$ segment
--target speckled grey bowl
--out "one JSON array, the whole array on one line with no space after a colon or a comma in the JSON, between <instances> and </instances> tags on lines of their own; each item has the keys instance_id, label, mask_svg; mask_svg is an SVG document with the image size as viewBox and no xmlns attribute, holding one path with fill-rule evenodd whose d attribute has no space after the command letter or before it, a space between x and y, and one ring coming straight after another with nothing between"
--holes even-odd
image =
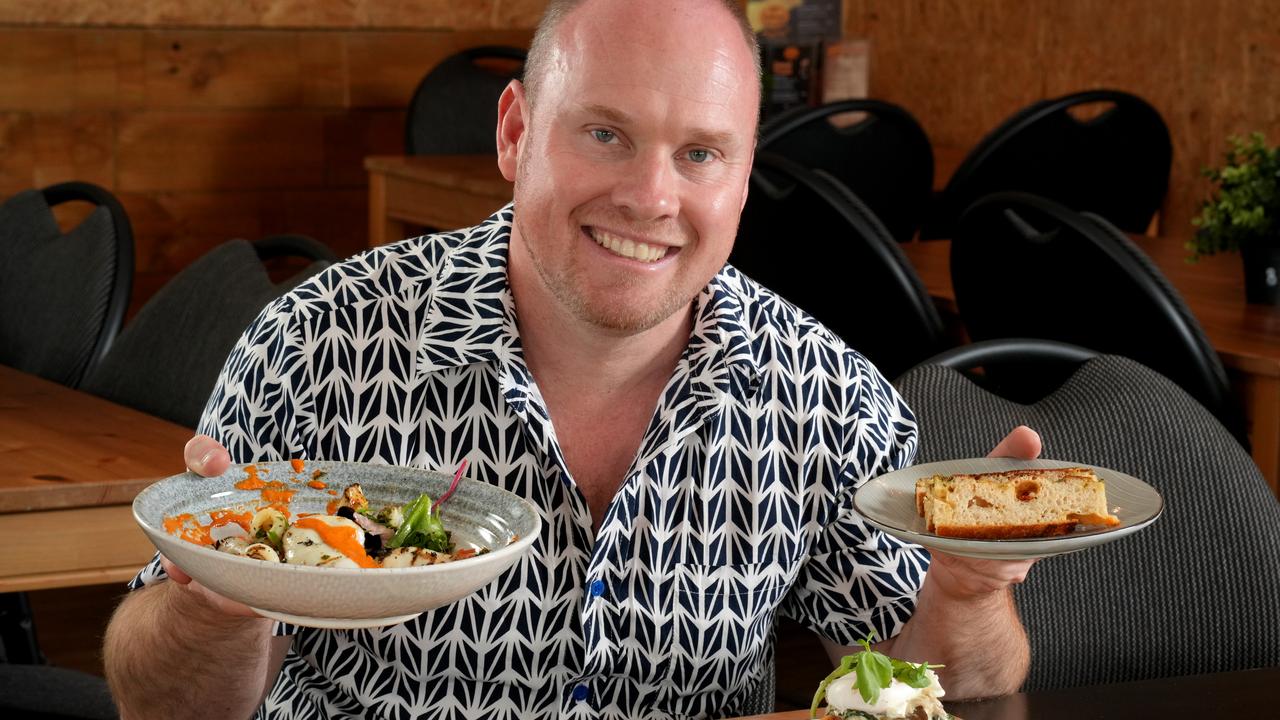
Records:
<instances>
[{"instance_id":1,"label":"speckled grey bowl","mask_svg":"<svg viewBox=\"0 0 1280 720\"><path fill-rule=\"evenodd\" d=\"M401 623L427 610L454 602L487 584L528 552L542 525L537 511L524 499L487 483L463 479L456 492L441 509L442 518L457 548L489 548L490 553L437 566L387 569L324 568L270 563L224 553L186 541L165 531L164 519L190 512L200 524L209 523L209 511L230 508L252 508L263 504L260 490L239 490L233 486L248 476L242 466L236 466L218 478L205 478L189 472L161 480L142 491L133 502L134 517L158 550L195 579L224 596L245 603L263 615L297 625L331 628L365 628ZM302 474L295 473L288 462L257 463L262 479L283 481L295 493L289 505L292 512L322 513L334 497L328 493L358 481L373 507L409 502L424 492L437 499L449 486L452 477L415 468L354 463L308 461ZM314 489L305 484L315 470L323 470L326 489Z\"/></svg>"}]
</instances>

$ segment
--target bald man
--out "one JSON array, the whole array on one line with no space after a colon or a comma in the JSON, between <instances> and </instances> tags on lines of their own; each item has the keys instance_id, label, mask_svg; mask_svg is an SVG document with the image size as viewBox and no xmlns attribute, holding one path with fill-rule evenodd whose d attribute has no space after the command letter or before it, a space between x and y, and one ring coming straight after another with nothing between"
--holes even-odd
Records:
<instances>
[{"instance_id":1,"label":"bald man","mask_svg":"<svg viewBox=\"0 0 1280 720\"><path fill-rule=\"evenodd\" d=\"M143 570L108 630L107 676L126 717L664 718L727 717L771 710L773 619L780 612L818 631L835 659L864 637L882 638L881 649L907 659L940 663L949 698L1016 690L1027 670L1028 646L1008 591L1030 565L951 558L898 542L866 525L851 506L852 489L870 477L911 464L917 444L914 418L892 387L867 361L810 317L726 265L747 193L760 95L756 42L736 0L551 2L531 47L524 84L513 80L500 99L496 138L500 171L515 183L514 202L475 227L380 247L326 271L264 309L232 352L185 457L192 470L213 476L233 462L291 458L377 462L450 471L467 457L473 478L515 491L538 506L545 524L531 555L470 597L397 626L361 631L318 630L275 623L202 587L162 557ZM1019 427L994 452L1032 458L1040 448L1035 433ZM778 253L802 248L779 237Z\"/></svg>"}]
</instances>

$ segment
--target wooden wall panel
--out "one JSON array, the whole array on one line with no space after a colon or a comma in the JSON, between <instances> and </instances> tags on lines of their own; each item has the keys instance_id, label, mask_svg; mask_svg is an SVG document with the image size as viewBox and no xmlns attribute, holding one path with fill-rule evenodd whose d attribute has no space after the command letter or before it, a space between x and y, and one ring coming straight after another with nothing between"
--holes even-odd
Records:
<instances>
[{"instance_id":1,"label":"wooden wall panel","mask_svg":"<svg viewBox=\"0 0 1280 720\"><path fill-rule=\"evenodd\" d=\"M314 188L324 186L323 111L291 110L229 111L210 112L156 110L121 114L117 145L117 191L128 192L228 189Z\"/></svg>"},{"instance_id":2,"label":"wooden wall panel","mask_svg":"<svg viewBox=\"0 0 1280 720\"><path fill-rule=\"evenodd\" d=\"M918 117L936 146L966 150L1012 113L1037 100L1100 86L1129 91L1148 99L1162 114L1170 128L1175 154L1164 214L1163 232L1186 234L1199 201L1210 191L1199 169L1218 162L1229 135L1263 130L1273 143L1280 143L1280 15L1274 0L938 0L845 0L845 35L871 39L871 95L903 105Z\"/></svg>"},{"instance_id":3,"label":"wooden wall panel","mask_svg":"<svg viewBox=\"0 0 1280 720\"><path fill-rule=\"evenodd\" d=\"M252 2L169 0L128 1L112 0L0 0L0 24L94 26L167 26L245 28L315 28L498 29L511 26L513 19L534 25L546 0L416 0L410 2L383 0L256 0Z\"/></svg>"},{"instance_id":4,"label":"wooden wall panel","mask_svg":"<svg viewBox=\"0 0 1280 720\"><path fill-rule=\"evenodd\" d=\"M414 90L428 71L446 57L465 48L483 45L508 45L526 48L533 33L528 30L507 30L498 32L461 32L431 35L431 42L424 42L424 34L403 32L353 33L348 36L347 55L351 107L406 107Z\"/></svg>"}]
</instances>

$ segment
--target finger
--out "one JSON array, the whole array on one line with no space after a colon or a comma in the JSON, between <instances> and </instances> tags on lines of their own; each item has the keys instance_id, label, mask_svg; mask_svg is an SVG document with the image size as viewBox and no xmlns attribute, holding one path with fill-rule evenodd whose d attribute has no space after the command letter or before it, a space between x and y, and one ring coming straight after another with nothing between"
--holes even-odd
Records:
<instances>
[{"instance_id":1,"label":"finger","mask_svg":"<svg viewBox=\"0 0 1280 720\"><path fill-rule=\"evenodd\" d=\"M191 582L191 577L175 564L162 554L160 558L163 568L170 579L180 584L187 584Z\"/></svg>"},{"instance_id":2,"label":"finger","mask_svg":"<svg viewBox=\"0 0 1280 720\"><path fill-rule=\"evenodd\" d=\"M1033 459L1039 456L1042 446L1040 436L1031 428L1024 426L1019 426L1012 431L989 453L987 457L1003 457L1025 459Z\"/></svg>"},{"instance_id":3,"label":"finger","mask_svg":"<svg viewBox=\"0 0 1280 720\"><path fill-rule=\"evenodd\" d=\"M206 435L196 435L188 441L184 449L184 457L187 467L195 473L208 477L213 477L223 474L229 467L231 462L228 451L212 438Z\"/></svg>"}]
</instances>

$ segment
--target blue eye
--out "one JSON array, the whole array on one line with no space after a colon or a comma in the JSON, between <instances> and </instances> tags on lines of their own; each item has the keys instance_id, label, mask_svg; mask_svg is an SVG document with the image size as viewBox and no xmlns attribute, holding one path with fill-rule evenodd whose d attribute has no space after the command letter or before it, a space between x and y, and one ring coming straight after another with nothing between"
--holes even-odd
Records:
<instances>
[{"instance_id":1,"label":"blue eye","mask_svg":"<svg viewBox=\"0 0 1280 720\"><path fill-rule=\"evenodd\" d=\"M596 140L602 143L611 143L616 137L612 131L601 129L595 129L591 131Z\"/></svg>"},{"instance_id":2,"label":"blue eye","mask_svg":"<svg viewBox=\"0 0 1280 720\"><path fill-rule=\"evenodd\" d=\"M709 150L703 149L695 149L689 151L687 154L688 159L695 163L701 164L706 162L711 158Z\"/></svg>"}]
</instances>

